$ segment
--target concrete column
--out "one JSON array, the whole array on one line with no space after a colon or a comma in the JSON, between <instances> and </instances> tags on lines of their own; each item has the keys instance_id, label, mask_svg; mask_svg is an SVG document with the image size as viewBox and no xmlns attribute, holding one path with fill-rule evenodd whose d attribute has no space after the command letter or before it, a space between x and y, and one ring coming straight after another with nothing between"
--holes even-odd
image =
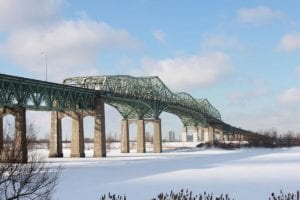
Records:
<instances>
[{"instance_id":1,"label":"concrete column","mask_svg":"<svg viewBox=\"0 0 300 200\"><path fill-rule=\"evenodd\" d=\"M234 135L235 134L230 134L228 135L228 139L231 143L233 141Z\"/></svg>"},{"instance_id":2,"label":"concrete column","mask_svg":"<svg viewBox=\"0 0 300 200\"><path fill-rule=\"evenodd\" d=\"M209 142L210 141L209 137L210 139L209 127L205 128L204 129L204 133L203 131L204 135L204 140L202 141L206 142Z\"/></svg>"},{"instance_id":3,"label":"concrete column","mask_svg":"<svg viewBox=\"0 0 300 200\"><path fill-rule=\"evenodd\" d=\"M72 112L71 116L72 118L72 130L71 149L71 157L85 157L84 148L84 134L83 121L83 117L81 113L76 112Z\"/></svg>"},{"instance_id":4,"label":"concrete column","mask_svg":"<svg viewBox=\"0 0 300 200\"><path fill-rule=\"evenodd\" d=\"M162 151L162 142L161 125L161 119L157 118L159 119L154 119L153 124L154 129L153 138L153 152L156 153L161 153Z\"/></svg>"},{"instance_id":5,"label":"concrete column","mask_svg":"<svg viewBox=\"0 0 300 200\"><path fill-rule=\"evenodd\" d=\"M228 131L225 135L224 133L224 140L225 142L229 140L228 136L229 138L229 134Z\"/></svg>"},{"instance_id":6,"label":"concrete column","mask_svg":"<svg viewBox=\"0 0 300 200\"><path fill-rule=\"evenodd\" d=\"M194 127L193 134L193 142L198 142L198 127L196 127L198 126Z\"/></svg>"},{"instance_id":7,"label":"concrete column","mask_svg":"<svg viewBox=\"0 0 300 200\"><path fill-rule=\"evenodd\" d=\"M51 129L49 141L49 157L63 157L62 146L62 126L61 119L59 116L59 112L55 111L52 111L51 114Z\"/></svg>"},{"instance_id":8,"label":"concrete column","mask_svg":"<svg viewBox=\"0 0 300 200\"><path fill-rule=\"evenodd\" d=\"M207 128L209 129L209 142L212 144L214 144L214 128L212 127Z\"/></svg>"},{"instance_id":9,"label":"concrete column","mask_svg":"<svg viewBox=\"0 0 300 200\"><path fill-rule=\"evenodd\" d=\"M220 137L218 138L220 138L219 141L221 143L225 142L224 141L224 134L222 129L219 129L219 131Z\"/></svg>"},{"instance_id":10,"label":"concrete column","mask_svg":"<svg viewBox=\"0 0 300 200\"><path fill-rule=\"evenodd\" d=\"M136 138L137 144L137 153L144 153L146 152L145 139L145 126L144 121L143 119L139 119L138 121L137 119L137 134Z\"/></svg>"},{"instance_id":11,"label":"concrete column","mask_svg":"<svg viewBox=\"0 0 300 200\"><path fill-rule=\"evenodd\" d=\"M239 134L239 141L243 141L243 139L244 139L242 134Z\"/></svg>"},{"instance_id":12,"label":"concrete column","mask_svg":"<svg viewBox=\"0 0 300 200\"><path fill-rule=\"evenodd\" d=\"M201 141L204 142L205 141L205 137L204 139L205 135L205 128L201 128Z\"/></svg>"},{"instance_id":13,"label":"concrete column","mask_svg":"<svg viewBox=\"0 0 300 200\"><path fill-rule=\"evenodd\" d=\"M4 142L4 135L3 122L3 118L4 117L0 116L0 153L2 151Z\"/></svg>"},{"instance_id":14,"label":"concrete column","mask_svg":"<svg viewBox=\"0 0 300 200\"><path fill-rule=\"evenodd\" d=\"M234 134L235 138L234 140L237 141L239 140L239 135L238 134Z\"/></svg>"},{"instance_id":15,"label":"concrete column","mask_svg":"<svg viewBox=\"0 0 300 200\"><path fill-rule=\"evenodd\" d=\"M96 98L95 101L95 121L94 140L94 157L106 157L106 145L105 126L105 119L104 102L103 98Z\"/></svg>"},{"instance_id":16,"label":"concrete column","mask_svg":"<svg viewBox=\"0 0 300 200\"><path fill-rule=\"evenodd\" d=\"M181 141L183 142L187 142L187 127L183 127L181 135Z\"/></svg>"},{"instance_id":17,"label":"concrete column","mask_svg":"<svg viewBox=\"0 0 300 200\"><path fill-rule=\"evenodd\" d=\"M130 152L130 148L129 133L129 124L127 119L122 119L121 122L121 153L128 153Z\"/></svg>"},{"instance_id":18,"label":"concrete column","mask_svg":"<svg viewBox=\"0 0 300 200\"><path fill-rule=\"evenodd\" d=\"M26 109L21 107L17 107L19 108L16 108L15 127L15 147L18 158L17 157L18 162L26 163L28 158L27 146L26 131Z\"/></svg>"}]
</instances>

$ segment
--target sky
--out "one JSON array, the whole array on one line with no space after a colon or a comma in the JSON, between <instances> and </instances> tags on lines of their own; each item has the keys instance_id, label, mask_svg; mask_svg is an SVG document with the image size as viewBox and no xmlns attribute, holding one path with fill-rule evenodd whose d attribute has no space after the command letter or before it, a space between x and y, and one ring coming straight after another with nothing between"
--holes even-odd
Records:
<instances>
[{"instance_id":1,"label":"sky","mask_svg":"<svg viewBox=\"0 0 300 200\"><path fill-rule=\"evenodd\" d=\"M62 83L64 78L76 76L126 74L136 76L159 76L173 92L186 91L196 98L207 98L221 113L224 121L236 126L255 131L276 128L280 132L292 131L299 132L300 94L300 0L251 0L244 1L222 0L201 1L195 0L181 1L167 0L163 1L153 0L104 1L54 0L0 0L0 73L45 80L46 76L45 69L47 56L47 81ZM113 108L106 106L106 116L107 132L119 132L119 121L122 117ZM175 129L180 133L182 125L179 119L173 115L164 113L161 115L163 132ZM27 112L27 118L38 123L42 130L49 130L50 113L31 112ZM41 131L44 135L48 131Z\"/></svg>"}]
</instances>

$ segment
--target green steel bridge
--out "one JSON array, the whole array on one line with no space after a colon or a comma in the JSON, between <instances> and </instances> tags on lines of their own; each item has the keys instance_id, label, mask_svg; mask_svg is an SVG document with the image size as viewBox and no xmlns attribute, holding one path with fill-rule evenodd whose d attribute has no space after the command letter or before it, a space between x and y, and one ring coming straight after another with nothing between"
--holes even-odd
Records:
<instances>
[{"instance_id":1,"label":"green steel bridge","mask_svg":"<svg viewBox=\"0 0 300 200\"><path fill-rule=\"evenodd\" d=\"M84 156L84 145L81 141L83 137L82 118L88 115L95 116L95 142L99 141L95 147L94 154L100 156L106 156L105 141L105 123L104 103L111 105L118 110L126 123L121 126L125 126L122 145L123 145L123 152L129 152L128 121L131 120L143 121L141 127L137 126L143 136L137 135L137 140L141 140L140 149L138 144L138 151L145 152L144 129L145 120L152 120L159 125L155 127L154 140L156 137L158 141L154 142L154 152L161 152L161 128L159 116L163 112L172 113L180 118L184 127L192 127L215 128L221 131L223 139L224 135L237 134L244 136L259 136L258 134L250 131L235 127L223 121L220 112L205 98L195 98L185 92L177 93L172 92L159 78L154 76L148 77L134 77L125 75L109 76L94 76L67 78L61 84L8 75L4 74L0 74L0 114L1 118L0 133L0 151L3 145L3 127L2 116L9 113L16 116L16 137L20 138L20 144L26 143L26 130L24 130L26 122L25 110L47 111L51 111L50 156L62 156L61 137L61 118L65 116L70 116L79 123L73 123L73 131L80 132L71 139L78 145L74 145L73 152L73 156ZM21 121L17 124L17 119ZM212 141L214 136L210 136ZM24 144L22 148L25 152Z\"/></svg>"}]
</instances>

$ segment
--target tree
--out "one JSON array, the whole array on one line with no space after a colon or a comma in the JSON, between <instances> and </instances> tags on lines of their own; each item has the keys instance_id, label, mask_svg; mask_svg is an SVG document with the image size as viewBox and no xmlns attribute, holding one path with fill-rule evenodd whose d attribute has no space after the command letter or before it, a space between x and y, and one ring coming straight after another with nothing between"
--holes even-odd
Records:
<instances>
[{"instance_id":1,"label":"tree","mask_svg":"<svg viewBox=\"0 0 300 200\"><path fill-rule=\"evenodd\" d=\"M58 179L61 171L61 167L53 167L48 164L42 160L39 154L31 152L28 159L28 163L20 163L22 153L19 149L15 143L14 139L9 143L6 142L3 148L0 153L0 199L5 199L9 200L16 199L50 199L57 184ZM33 150L31 149L34 148L33 142L35 141L35 134L37 131L36 126L31 126L29 125L27 130L31 130L31 134L30 131L27 139L29 150Z\"/></svg>"}]
</instances>

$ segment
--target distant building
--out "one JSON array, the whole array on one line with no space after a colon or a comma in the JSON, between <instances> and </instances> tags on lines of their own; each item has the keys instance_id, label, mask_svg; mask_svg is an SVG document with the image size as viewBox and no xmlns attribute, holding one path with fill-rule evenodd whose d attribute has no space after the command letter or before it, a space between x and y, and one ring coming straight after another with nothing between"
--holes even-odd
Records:
<instances>
[{"instance_id":1,"label":"distant building","mask_svg":"<svg viewBox=\"0 0 300 200\"><path fill-rule=\"evenodd\" d=\"M175 140L175 132L173 131L169 131L168 135L169 133L169 140L170 142L174 142Z\"/></svg>"}]
</instances>

